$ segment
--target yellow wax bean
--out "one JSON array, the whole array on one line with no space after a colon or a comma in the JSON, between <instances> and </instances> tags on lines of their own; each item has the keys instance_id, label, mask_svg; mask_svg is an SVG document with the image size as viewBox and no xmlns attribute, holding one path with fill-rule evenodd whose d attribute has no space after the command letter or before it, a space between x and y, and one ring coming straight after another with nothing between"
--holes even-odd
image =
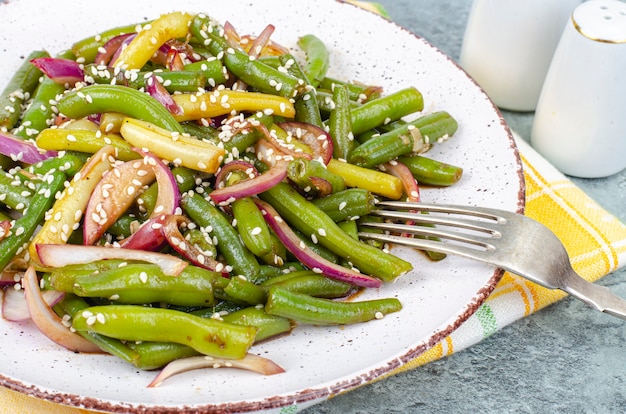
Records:
<instances>
[{"instance_id":1,"label":"yellow wax bean","mask_svg":"<svg viewBox=\"0 0 626 414\"><path fill-rule=\"evenodd\" d=\"M224 90L218 90L213 92L199 93L177 94L172 96L174 100L184 112L180 115L174 115L175 119L180 122L190 120L195 120L203 118L208 118L228 114L234 111L246 111L251 112L262 111L268 114L268 110L273 115L277 115L292 119L295 115L295 109L293 104L289 99L279 96L261 93L240 91Z\"/></svg>"},{"instance_id":2,"label":"yellow wax bean","mask_svg":"<svg viewBox=\"0 0 626 414\"><path fill-rule=\"evenodd\" d=\"M145 148L159 157L191 169L211 173L215 173L218 169L225 154L225 150L211 143L167 131L148 122L126 117L121 127L121 136L134 147Z\"/></svg>"},{"instance_id":3,"label":"yellow wax bean","mask_svg":"<svg viewBox=\"0 0 626 414\"><path fill-rule=\"evenodd\" d=\"M400 179L392 175L379 171L361 167L334 159L331 159L327 166L328 171L340 176L344 179L346 186L351 187L355 187L371 191L373 193L381 195L393 199L400 199L403 193L403 187Z\"/></svg>"},{"instance_id":4,"label":"yellow wax bean","mask_svg":"<svg viewBox=\"0 0 626 414\"><path fill-rule=\"evenodd\" d=\"M95 153L73 178L54 204L51 210L46 216L46 220L40 230L33 238L28 249L31 259L36 265L41 265L36 248L36 244L66 244L71 233L78 227L86 207L94 189L102 177L104 173L112 168L111 159L115 152L114 146L105 146Z\"/></svg>"},{"instance_id":5,"label":"yellow wax bean","mask_svg":"<svg viewBox=\"0 0 626 414\"><path fill-rule=\"evenodd\" d=\"M131 148L130 144L117 134L104 134L98 131L93 131L81 129L62 129L46 129L40 132L36 139L37 147L44 149L62 151L75 151L89 153L93 154L103 147L109 145L115 147L115 157L120 160L127 161L141 157Z\"/></svg>"},{"instance_id":6,"label":"yellow wax bean","mask_svg":"<svg viewBox=\"0 0 626 414\"><path fill-rule=\"evenodd\" d=\"M151 58L154 54L166 41L177 38L185 38L189 32L189 26L193 18L191 14L180 12L173 12L161 16L150 24L145 26L120 54L113 66L129 70L132 69L141 69Z\"/></svg>"}]
</instances>

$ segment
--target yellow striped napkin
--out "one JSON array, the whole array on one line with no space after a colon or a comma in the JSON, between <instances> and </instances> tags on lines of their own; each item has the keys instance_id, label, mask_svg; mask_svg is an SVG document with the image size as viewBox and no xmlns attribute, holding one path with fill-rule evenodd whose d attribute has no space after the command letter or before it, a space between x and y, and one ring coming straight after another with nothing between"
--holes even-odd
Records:
<instances>
[{"instance_id":1,"label":"yellow striped napkin","mask_svg":"<svg viewBox=\"0 0 626 414\"><path fill-rule=\"evenodd\" d=\"M526 214L548 226L564 242L575 270L587 280L595 281L626 264L626 225L605 210L532 149L523 139L516 137L523 164L526 187ZM565 293L546 289L510 273L506 273L489 298L461 327L419 357L407 363L387 376L415 368L471 346L511 323L563 298ZM0 387L0 412L18 414L88 414L92 411L63 406L41 400ZM368 4L370 10L381 12L380 5Z\"/></svg>"}]
</instances>

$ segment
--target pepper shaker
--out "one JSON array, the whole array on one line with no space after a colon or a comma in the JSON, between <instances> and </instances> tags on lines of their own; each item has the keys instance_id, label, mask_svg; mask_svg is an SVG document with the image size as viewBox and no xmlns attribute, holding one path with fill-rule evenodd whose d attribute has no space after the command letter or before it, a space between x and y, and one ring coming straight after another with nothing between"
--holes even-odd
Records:
<instances>
[{"instance_id":1,"label":"pepper shaker","mask_svg":"<svg viewBox=\"0 0 626 414\"><path fill-rule=\"evenodd\" d=\"M568 17L581 0L474 0L467 24L460 55L459 63L482 88L497 106L505 109L517 111L531 111L535 109L543 82L553 54Z\"/></svg>"},{"instance_id":2,"label":"pepper shaker","mask_svg":"<svg viewBox=\"0 0 626 414\"><path fill-rule=\"evenodd\" d=\"M626 3L616 0L590 0L578 6L573 12L560 40L547 74L537 107L531 135L531 145L563 173L584 178L593 178L609 176L626 168Z\"/></svg>"}]
</instances>

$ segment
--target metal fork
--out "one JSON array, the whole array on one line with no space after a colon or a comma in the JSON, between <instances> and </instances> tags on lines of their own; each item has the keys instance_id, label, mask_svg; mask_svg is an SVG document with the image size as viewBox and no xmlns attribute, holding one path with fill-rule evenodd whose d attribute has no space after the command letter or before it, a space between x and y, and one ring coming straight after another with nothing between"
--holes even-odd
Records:
<instances>
[{"instance_id":1,"label":"metal fork","mask_svg":"<svg viewBox=\"0 0 626 414\"><path fill-rule=\"evenodd\" d=\"M521 214L490 208L388 201L380 201L377 206L385 209L376 209L371 213L385 218L385 222L366 222L359 224L382 232L359 232L360 237L393 244L404 245L442 253L457 255L487 263L511 272L550 289L560 289L597 310L626 320L626 300L614 295L608 288L586 281L574 271L564 246L554 233L542 224ZM407 233L417 237L406 237Z\"/></svg>"}]
</instances>

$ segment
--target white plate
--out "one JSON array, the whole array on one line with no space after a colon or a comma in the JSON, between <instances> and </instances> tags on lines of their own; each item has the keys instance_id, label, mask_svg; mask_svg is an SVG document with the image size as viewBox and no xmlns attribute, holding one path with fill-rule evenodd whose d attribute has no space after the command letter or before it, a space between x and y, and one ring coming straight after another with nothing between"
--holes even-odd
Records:
<instances>
[{"instance_id":1,"label":"white plate","mask_svg":"<svg viewBox=\"0 0 626 414\"><path fill-rule=\"evenodd\" d=\"M206 370L190 372L169 380L156 389L145 388L155 374L138 370L110 356L77 355L61 349L37 332L33 325L0 322L0 384L42 398L77 406L117 412L163 412L176 408L182 412L204 410L245 411L280 411L281 407L293 405L300 409L379 377L423 352L462 324L486 298L501 276L500 272L483 265L452 257L438 263L430 263L419 254L405 250L401 254L414 262L416 270L378 291L371 291L362 297L399 297L405 309L379 321L348 327L298 327L292 335L253 348L254 352L273 360L286 369L286 373L269 377L233 370ZM452 188L422 191L426 201L481 205L519 211L523 210L524 190L521 165L511 134L497 110L475 83L451 60L424 40L374 14L335 1L248 1L153 0L147 1L110 0L99 3L74 0L11 0L10 4L0 4L0 85L4 86L25 55L34 49L45 48L54 53L68 47L74 41L108 28L155 18L159 13L176 10L207 12L221 21L230 20L241 33L259 33L269 22L276 26L274 40L292 47L299 36L313 32L328 45L331 53L330 75L384 86L387 93L412 85L424 93L426 110L448 110L459 122L458 134L444 145L435 146L431 156L465 167L463 181Z\"/></svg>"}]
</instances>

